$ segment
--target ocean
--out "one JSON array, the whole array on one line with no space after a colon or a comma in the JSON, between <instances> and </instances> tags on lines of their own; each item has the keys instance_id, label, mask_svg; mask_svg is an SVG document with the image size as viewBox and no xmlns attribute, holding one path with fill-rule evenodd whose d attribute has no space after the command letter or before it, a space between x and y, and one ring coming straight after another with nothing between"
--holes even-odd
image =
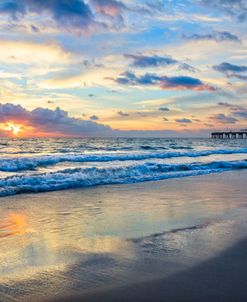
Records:
<instances>
[{"instance_id":1,"label":"ocean","mask_svg":"<svg viewBox=\"0 0 247 302\"><path fill-rule=\"evenodd\" d=\"M57 139L1 139L0 144L0 197L31 192L36 193L111 184L124 184L200 175L247 168L247 140L223 140L201 139L160 139L126 138L110 139L61 138Z\"/></svg>"}]
</instances>

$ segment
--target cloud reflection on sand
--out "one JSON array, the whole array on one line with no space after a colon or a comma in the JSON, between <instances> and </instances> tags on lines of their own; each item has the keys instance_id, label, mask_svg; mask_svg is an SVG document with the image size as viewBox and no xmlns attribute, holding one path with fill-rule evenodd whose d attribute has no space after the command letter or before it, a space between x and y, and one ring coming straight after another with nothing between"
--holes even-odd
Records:
<instances>
[{"instance_id":1,"label":"cloud reflection on sand","mask_svg":"<svg viewBox=\"0 0 247 302\"><path fill-rule=\"evenodd\" d=\"M86 261L92 255L113 255L111 257L119 257L116 255L128 254L128 243L123 241L119 237L101 236L84 237L81 229L79 220L73 215L66 215L62 218L60 214L47 207L42 207L42 213L35 212L39 209L35 207L30 212L28 208L24 212L11 212L1 213L0 238L0 282L5 283L7 279L10 282L18 282L35 278L40 278L40 275L60 272L68 270L70 266L76 265L77 261ZM72 227L69 233L66 227L69 223ZM49 223L45 222L49 214ZM74 226L74 220L78 222Z\"/></svg>"},{"instance_id":2,"label":"cloud reflection on sand","mask_svg":"<svg viewBox=\"0 0 247 302\"><path fill-rule=\"evenodd\" d=\"M8 237L9 236L24 235L24 234L33 232L34 230L28 226L28 224L26 216L22 214L11 212L13 213L8 213L2 220L0 223L0 238Z\"/></svg>"}]
</instances>

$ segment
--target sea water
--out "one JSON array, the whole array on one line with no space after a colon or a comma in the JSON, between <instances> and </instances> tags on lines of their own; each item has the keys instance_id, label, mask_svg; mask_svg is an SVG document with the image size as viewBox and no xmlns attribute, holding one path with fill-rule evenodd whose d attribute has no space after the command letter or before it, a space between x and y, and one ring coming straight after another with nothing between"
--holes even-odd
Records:
<instances>
[{"instance_id":1,"label":"sea water","mask_svg":"<svg viewBox=\"0 0 247 302\"><path fill-rule=\"evenodd\" d=\"M247 168L247 140L178 139L152 139L134 138L104 139L61 138L57 139L1 139L0 144L0 197L22 193L51 191L110 184L123 184L199 175Z\"/></svg>"}]
</instances>

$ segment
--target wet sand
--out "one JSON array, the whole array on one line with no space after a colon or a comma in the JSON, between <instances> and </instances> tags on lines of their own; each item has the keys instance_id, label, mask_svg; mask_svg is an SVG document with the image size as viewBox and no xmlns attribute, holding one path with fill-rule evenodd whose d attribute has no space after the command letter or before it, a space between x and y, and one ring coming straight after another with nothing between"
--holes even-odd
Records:
<instances>
[{"instance_id":1,"label":"wet sand","mask_svg":"<svg viewBox=\"0 0 247 302\"><path fill-rule=\"evenodd\" d=\"M246 301L247 266L247 230L246 226L247 216L247 200L246 171L237 171L211 175L125 185L105 186L94 188L6 197L1 199L0 217L0 301L6 302L15 301L135 301Z\"/></svg>"},{"instance_id":2,"label":"wet sand","mask_svg":"<svg viewBox=\"0 0 247 302\"><path fill-rule=\"evenodd\" d=\"M247 301L247 239L239 242L216 257L200 264L188 270L183 271L168 278L165 277L160 279L147 282L133 284L128 286L87 294L80 296L75 296L65 299L51 300L66 302L72 301L95 302L109 302L113 301L124 302L136 302L140 301L145 302L155 301L182 302L206 302L210 301L225 302Z\"/></svg>"}]
</instances>

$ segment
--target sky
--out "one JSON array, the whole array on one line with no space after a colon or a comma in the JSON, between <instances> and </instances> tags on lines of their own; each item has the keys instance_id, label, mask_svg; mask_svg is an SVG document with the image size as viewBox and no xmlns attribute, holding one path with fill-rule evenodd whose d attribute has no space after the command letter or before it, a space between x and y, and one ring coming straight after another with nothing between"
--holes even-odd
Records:
<instances>
[{"instance_id":1,"label":"sky","mask_svg":"<svg viewBox=\"0 0 247 302\"><path fill-rule=\"evenodd\" d=\"M113 136L172 137L209 136L211 131L247 129L247 2L242 0L57 0L0 0L0 136L45 137L67 136L72 137L109 137Z\"/></svg>"}]
</instances>

